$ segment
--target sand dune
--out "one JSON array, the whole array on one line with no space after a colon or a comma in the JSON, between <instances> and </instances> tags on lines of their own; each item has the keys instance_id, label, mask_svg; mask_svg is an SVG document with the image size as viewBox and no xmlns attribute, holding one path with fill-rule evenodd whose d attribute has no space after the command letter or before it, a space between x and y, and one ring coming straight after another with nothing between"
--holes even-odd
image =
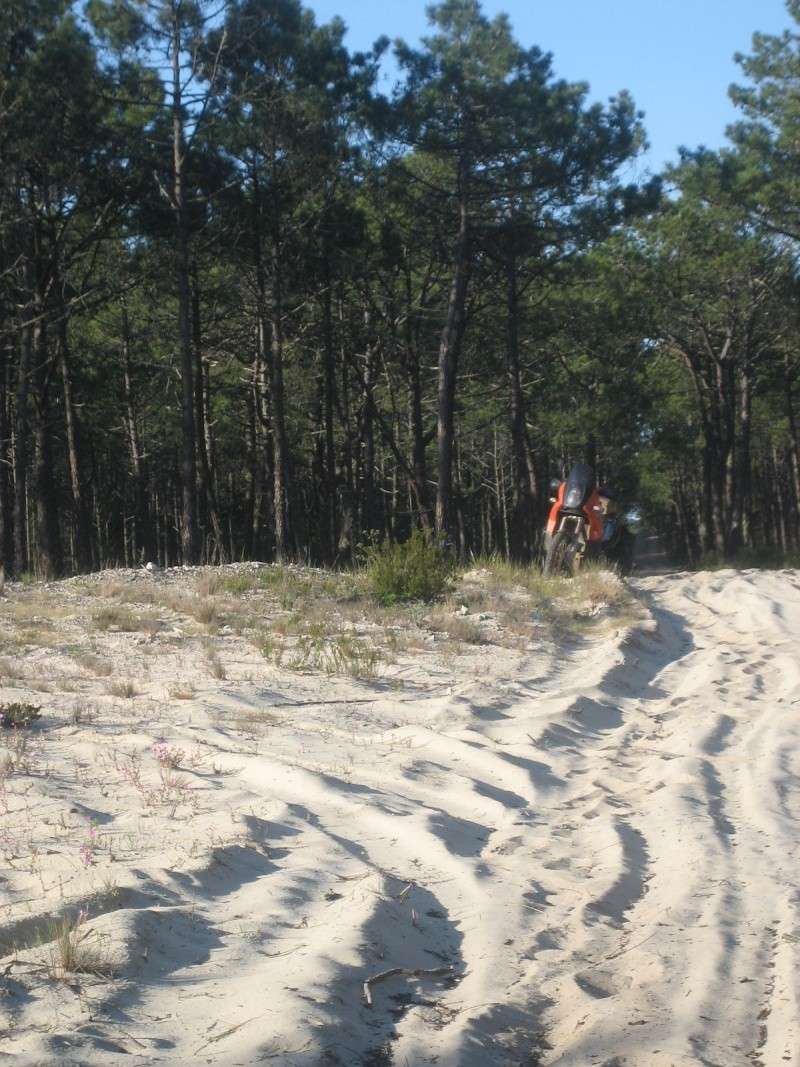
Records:
<instances>
[{"instance_id":1,"label":"sand dune","mask_svg":"<svg viewBox=\"0 0 800 1067\"><path fill-rule=\"evenodd\" d=\"M483 1067L506 1065L672 1067L694 1064L745 1067L800 1063L797 1005L800 937L796 825L800 809L800 575L796 572L724 572L644 578L635 583L649 616L632 631L503 660L486 655L478 673L451 685L379 686L276 675L270 687L245 679L196 690L188 700L152 704L152 730L138 716L109 743L90 723L59 739L29 806L6 806L4 829L34 837L43 820L60 818L64 803L104 838L95 862L25 866L7 851L0 938L8 951L91 893L86 932L113 957L115 976L70 985L35 980L46 946L5 957L1 1054L17 1064L246 1064ZM179 773L193 793L143 811L129 800L132 772L144 789L158 786L149 754L159 736L185 754ZM269 708L278 720L249 745L226 727L227 718ZM371 986L373 1006L363 1003L363 982L394 967L438 973L387 977ZM51 651L42 652L42 670L53 669Z\"/></svg>"}]
</instances>

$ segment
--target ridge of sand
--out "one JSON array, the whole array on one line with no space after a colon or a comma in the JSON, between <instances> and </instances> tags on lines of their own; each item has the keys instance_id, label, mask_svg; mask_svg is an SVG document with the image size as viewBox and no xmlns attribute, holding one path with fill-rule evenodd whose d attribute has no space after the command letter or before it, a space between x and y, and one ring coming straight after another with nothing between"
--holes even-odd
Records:
<instances>
[{"instance_id":1,"label":"ridge of sand","mask_svg":"<svg viewBox=\"0 0 800 1067\"><path fill-rule=\"evenodd\" d=\"M796 840L800 683L800 575L796 572L721 572L640 579L633 584L651 613L634 631L505 660L484 657L479 678L464 678L455 686L391 688L311 677L207 683L186 663L197 688L190 700L151 702L117 729L112 749L106 733L83 724L51 741L28 805L5 797L5 878L0 938L6 944L29 942L50 915L68 914L78 900L92 901L86 931L112 955L117 976L64 984L38 980L43 950L31 949L0 962L3 987L0 1051L15 1064L248 1064L476 1067L614 1065L753 1067L800 1061L796 975L800 972ZM44 820L62 818L64 803L75 819L93 820L102 844L85 870L75 855L33 858L11 836L33 842ZM159 784L151 746L161 738L184 751L175 802L134 803ZM229 717L295 701L269 728L245 741L227 725ZM374 986L372 1008L362 1002L363 981L392 967L437 969L449 964L453 976L390 978ZM42 671L52 670L52 652L41 650Z\"/></svg>"}]
</instances>

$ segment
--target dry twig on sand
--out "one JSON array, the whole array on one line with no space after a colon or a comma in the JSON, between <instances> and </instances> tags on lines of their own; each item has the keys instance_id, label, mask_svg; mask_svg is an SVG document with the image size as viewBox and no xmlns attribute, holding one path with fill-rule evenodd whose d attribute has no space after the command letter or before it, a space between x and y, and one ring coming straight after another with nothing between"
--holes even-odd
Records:
<instances>
[{"instance_id":1,"label":"dry twig on sand","mask_svg":"<svg viewBox=\"0 0 800 1067\"><path fill-rule=\"evenodd\" d=\"M222 1031L207 1038L207 1040L195 1050L195 1055L212 1044L220 1041L238 1031L258 1017L256 1016L242 1021L229 1027ZM214 1023L209 1029L213 1029Z\"/></svg>"},{"instance_id":2,"label":"dry twig on sand","mask_svg":"<svg viewBox=\"0 0 800 1067\"><path fill-rule=\"evenodd\" d=\"M411 978L422 977L439 977L453 974L454 969L451 965L437 968L415 968L395 967L379 973L365 980L363 984L363 998L366 1006L371 1008L373 1003L371 987L378 983L400 975Z\"/></svg>"}]
</instances>

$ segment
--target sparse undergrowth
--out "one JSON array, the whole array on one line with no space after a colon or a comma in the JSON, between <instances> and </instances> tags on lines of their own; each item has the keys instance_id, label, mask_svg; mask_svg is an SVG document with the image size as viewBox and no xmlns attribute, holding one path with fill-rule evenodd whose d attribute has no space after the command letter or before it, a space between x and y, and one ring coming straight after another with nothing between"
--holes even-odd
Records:
<instances>
[{"instance_id":1,"label":"sparse undergrowth","mask_svg":"<svg viewBox=\"0 0 800 1067\"><path fill-rule=\"evenodd\" d=\"M28 726L41 717L41 707L32 704L23 702L17 702L0 706L0 727L8 729L23 728Z\"/></svg>"},{"instance_id":2,"label":"sparse undergrowth","mask_svg":"<svg viewBox=\"0 0 800 1067\"><path fill-rule=\"evenodd\" d=\"M93 622L96 629L103 631L115 630L121 632L137 632L156 633L160 627L158 619L150 615L138 614L116 604L110 604L97 611L93 617Z\"/></svg>"},{"instance_id":3,"label":"sparse undergrowth","mask_svg":"<svg viewBox=\"0 0 800 1067\"><path fill-rule=\"evenodd\" d=\"M331 637L313 634L306 636L300 636L290 645L266 635L262 640L260 647L262 654L276 665L297 671L321 671L329 675L343 675L366 680L373 679L378 675L380 665L388 659L385 651L367 639L347 634L339 634Z\"/></svg>"},{"instance_id":4,"label":"sparse undergrowth","mask_svg":"<svg viewBox=\"0 0 800 1067\"><path fill-rule=\"evenodd\" d=\"M465 576L467 580L478 577L483 593L495 601L503 595L517 599L517 609L506 609L512 622L520 622L520 606L533 612L539 629L552 630L556 635L585 630L588 623L609 620L618 625L630 625L639 614L639 607L627 584L613 571L599 565L586 565L575 578L545 577L537 567L515 564L501 559L491 558L477 563L474 569Z\"/></svg>"},{"instance_id":5,"label":"sparse undergrowth","mask_svg":"<svg viewBox=\"0 0 800 1067\"><path fill-rule=\"evenodd\" d=\"M462 572L419 532L402 545L385 544L368 549L362 566L349 571L330 571L290 564L205 568L163 576L102 577L77 580L71 588L88 599L88 619L93 635L87 646L73 643L65 648L80 675L62 675L46 685L14 657L0 658L0 683L34 691L68 692L106 677L105 694L130 701L147 691L149 669L141 657L161 656L193 639L200 642L190 667L183 659L179 670L163 683L172 701L194 700L203 677L212 685L230 678L225 637L242 636L273 668L373 680L409 658L432 653L448 668L455 657L493 647L524 650L551 639L634 622L639 608L628 587L613 572L589 566L574 579L544 578L537 567L516 565L497 558L479 560ZM0 617L0 641L10 648L20 632L47 619L53 630L41 628L37 647L58 641L58 622L86 634L86 614L35 587L25 586L8 600ZM117 638L136 642L140 659L136 673L107 655L108 642Z\"/></svg>"}]
</instances>

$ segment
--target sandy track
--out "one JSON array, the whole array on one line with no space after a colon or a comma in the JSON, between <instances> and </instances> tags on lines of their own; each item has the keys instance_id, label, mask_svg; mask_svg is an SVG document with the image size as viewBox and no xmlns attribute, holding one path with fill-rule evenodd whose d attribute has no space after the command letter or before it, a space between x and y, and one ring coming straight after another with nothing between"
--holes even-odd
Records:
<instances>
[{"instance_id":1,"label":"sandy track","mask_svg":"<svg viewBox=\"0 0 800 1067\"><path fill-rule=\"evenodd\" d=\"M379 691L374 704L356 704L363 691L329 691L343 704L292 711L252 753L234 744L218 713L309 694L231 684L204 698L173 727L172 740L212 746L223 773L202 778L204 848L180 840L180 827L151 823L166 840L161 852L128 866L126 880L91 924L116 947L119 979L76 991L22 981L13 989L3 1050L18 1063L126 1064L246 1064L487 1067L551 1065L768 1067L800 1063L797 1005L800 941L796 824L800 808L800 576L796 573L722 572L641 579L636 584L652 618L633 634L533 658L507 672L487 661L484 680L465 681L451 692ZM364 978L393 967L435 968L452 964L453 977L393 978L374 986L373 1008L360 1001ZM110 821L116 833L135 817L121 810ZM16 920L18 933L38 920L34 914ZM87 805L102 807L87 782Z\"/></svg>"}]
</instances>

